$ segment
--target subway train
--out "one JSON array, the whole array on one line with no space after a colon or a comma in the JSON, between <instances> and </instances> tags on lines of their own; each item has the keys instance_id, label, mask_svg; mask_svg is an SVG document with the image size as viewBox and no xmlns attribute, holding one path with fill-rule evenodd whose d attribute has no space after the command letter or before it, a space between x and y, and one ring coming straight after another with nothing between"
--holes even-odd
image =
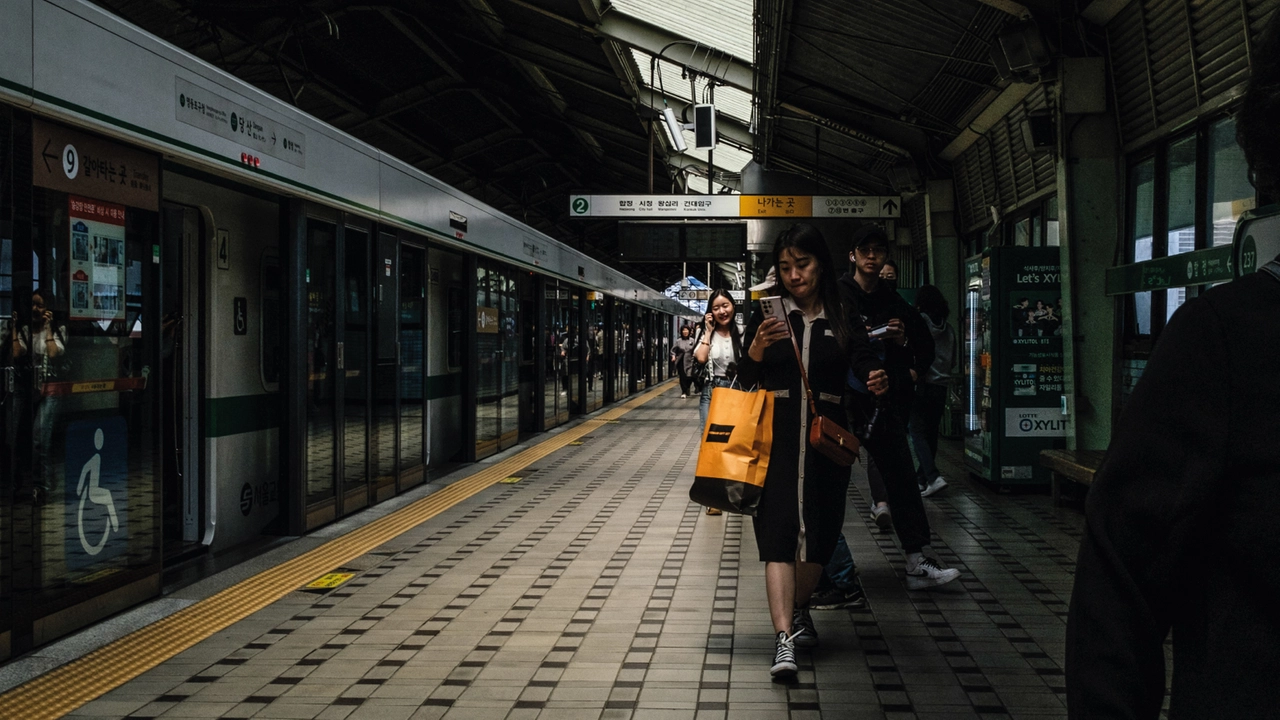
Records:
<instances>
[{"instance_id":1,"label":"subway train","mask_svg":"<svg viewBox=\"0 0 1280 720\"><path fill-rule=\"evenodd\" d=\"M0 659L23 652L161 593L166 569L193 568L197 576L273 536L301 534L411 488L459 463L475 461L666 379L673 323L689 310L652 289L90 5L76 0L5 0L0 28L0 432Z\"/></svg>"}]
</instances>

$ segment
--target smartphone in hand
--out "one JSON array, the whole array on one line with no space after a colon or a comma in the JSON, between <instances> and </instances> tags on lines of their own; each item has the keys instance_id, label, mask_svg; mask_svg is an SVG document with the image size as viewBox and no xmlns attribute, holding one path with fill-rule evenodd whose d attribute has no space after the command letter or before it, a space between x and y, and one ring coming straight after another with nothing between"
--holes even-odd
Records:
<instances>
[{"instance_id":1,"label":"smartphone in hand","mask_svg":"<svg viewBox=\"0 0 1280 720\"><path fill-rule=\"evenodd\" d=\"M764 297L760 299L760 305L765 318L773 317L783 322L790 333L790 326L787 320L787 313L783 302L783 298L779 296Z\"/></svg>"},{"instance_id":2,"label":"smartphone in hand","mask_svg":"<svg viewBox=\"0 0 1280 720\"><path fill-rule=\"evenodd\" d=\"M887 323L871 327L867 332L868 336L874 338L882 336L891 330Z\"/></svg>"}]
</instances>

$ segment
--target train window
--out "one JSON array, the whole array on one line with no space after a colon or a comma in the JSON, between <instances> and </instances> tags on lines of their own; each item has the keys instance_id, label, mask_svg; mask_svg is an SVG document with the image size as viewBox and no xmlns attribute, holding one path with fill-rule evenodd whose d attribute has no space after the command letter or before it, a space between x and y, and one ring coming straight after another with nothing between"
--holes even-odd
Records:
<instances>
[{"instance_id":1,"label":"train window","mask_svg":"<svg viewBox=\"0 0 1280 720\"><path fill-rule=\"evenodd\" d=\"M260 319L260 369L263 386L269 392L277 392L283 367L283 328L278 320L282 315L283 310L281 305L282 295L280 265L278 255L264 254L261 264L260 284L261 288Z\"/></svg>"},{"instance_id":2,"label":"train window","mask_svg":"<svg viewBox=\"0 0 1280 720\"><path fill-rule=\"evenodd\" d=\"M1205 207L1211 235L1209 244L1213 246L1230 245L1233 240L1236 222L1245 211L1253 209L1256 205L1256 193L1249 181L1247 163L1243 152L1236 140L1235 118L1225 118L1211 125L1208 132L1209 146L1207 150L1208 172L1208 201Z\"/></svg>"},{"instance_id":3,"label":"train window","mask_svg":"<svg viewBox=\"0 0 1280 720\"><path fill-rule=\"evenodd\" d=\"M457 287L448 287L447 292L447 365L449 369L454 370L461 369L462 365L463 344L462 340L463 326L463 310L464 302L462 289Z\"/></svg>"}]
</instances>

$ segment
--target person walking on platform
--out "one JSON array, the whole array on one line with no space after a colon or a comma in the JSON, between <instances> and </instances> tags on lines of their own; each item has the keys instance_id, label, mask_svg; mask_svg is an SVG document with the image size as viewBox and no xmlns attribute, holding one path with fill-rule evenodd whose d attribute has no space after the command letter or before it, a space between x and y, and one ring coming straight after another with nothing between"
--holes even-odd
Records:
<instances>
[{"instance_id":1,"label":"person walking on platform","mask_svg":"<svg viewBox=\"0 0 1280 720\"><path fill-rule=\"evenodd\" d=\"M926 372L935 358L932 338L920 315L899 295L881 281L880 273L887 258L889 245L887 235L877 226L868 223L854 233L850 255L853 271L840 278L839 286L846 313L853 318L861 318L873 343L883 343L884 362L889 381L888 399L879 413L874 408L881 402L862 393L850 392L849 409L856 425L861 418L876 417L876 422L863 441L883 477L886 491L894 513L893 524L907 559L906 582L908 590L918 590L945 584L958 578L961 572L952 568L943 568L938 561L924 553L930 542L931 531L917 484L907 436L907 421L914 392L914 380Z\"/></svg>"},{"instance_id":2,"label":"person walking on platform","mask_svg":"<svg viewBox=\"0 0 1280 720\"><path fill-rule=\"evenodd\" d=\"M699 410L700 414L699 432L705 429L711 401L712 390L716 387L729 387L737 371L742 345L736 321L737 305L727 290L717 289L712 293L708 302L708 311L692 353L693 360L704 379L700 392ZM708 506L705 512L709 515L720 515L723 511Z\"/></svg>"},{"instance_id":3,"label":"person walking on platform","mask_svg":"<svg viewBox=\"0 0 1280 720\"><path fill-rule=\"evenodd\" d=\"M689 326L681 326L680 331L680 338L672 345L671 359L679 379L682 400L688 397L694 371L696 366L694 356L694 341L691 336L691 330Z\"/></svg>"},{"instance_id":4,"label":"person walking on platform","mask_svg":"<svg viewBox=\"0 0 1280 720\"><path fill-rule=\"evenodd\" d=\"M1253 718L1276 717L1275 679L1280 676L1280 578L1267 565L1280 545L1275 527L1280 503L1280 445L1274 437L1280 413L1280 258L1257 271L1205 291L1179 308L1160 336L1114 430L1108 452L1087 494L1085 531L1080 548L1068 618L1065 673L1069 718L1158 718L1166 697L1166 638L1172 635L1172 682L1168 692L1169 718ZM1273 19L1254 50L1254 66L1237 119L1237 140L1244 151L1253 183L1263 197L1280 197L1280 137L1274 130L1280 111L1280 23Z\"/></svg>"},{"instance_id":5,"label":"person walking on platform","mask_svg":"<svg viewBox=\"0 0 1280 720\"><path fill-rule=\"evenodd\" d=\"M840 400L850 370L875 393L887 391L887 379L861 328L847 323L839 297L835 271L825 239L813 225L797 224L778 236L772 256L788 321L755 313L744 336L747 351L740 361L739 380L744 387L757 386L775 392L771 454L762 496L753 524L760 560L764 562L769 611L776 636L771 676L780 681L796 676L795 647L815 647L819 640L809 612L810 597L835 548L843 523L849 471L808 446L810 414L793 338L804 363L818 411L828 420L846 422Z\"/></svg>"},{"instance_id":6,"label":"person walking on platform","mask_svg":"<svg viewBox=\"0 0 1280 720\"><path fill-rule=\"evenodd\" d=\"M810 607L815 610L830 610L850 608L861 609L867 606L865 592L861 584L856 566L844 534L840 533L832 557L823 571L817 586L810 600Z\"/></svg>"},{"instance_id":7,"label":"person walking on platform","mask_svg":"<svg viewBox=\"0 0 1280 720\"><path fill-rule=\"evenodd\" d=\"M917 385L909 423L910 436L918 465L917 480L923 497L928 497L945 488L948 483L939 473L936 464L939 430L952 371L957 355L957 341L954 329L948 322L949 306L941 291L934 285L924 285L917 290L916 307L925 321L933 340L935 351L934 360Z\"/></svg>"},{"instance_id":8,"label":"person walking on platform","mask_svg":"<svg viewBox=\"0 0 1280 720\"><path fill-rule=\"evenodd\" d=\"M729 387L740 360L742 344L735 318L737 312L736 303L725 289L717 289L712 293L708 302L708 310L694 347L693 356L698 368L703 369L706 380L701 391L700 412L700 427L705 427L711 400L712 387Z\"/></svg>"}]
</instances>

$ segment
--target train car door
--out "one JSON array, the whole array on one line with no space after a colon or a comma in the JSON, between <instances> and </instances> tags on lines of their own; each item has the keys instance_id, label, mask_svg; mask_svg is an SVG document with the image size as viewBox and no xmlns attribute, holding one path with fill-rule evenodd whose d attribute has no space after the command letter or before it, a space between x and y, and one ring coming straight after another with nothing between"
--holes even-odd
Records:
<instances>
[{"instance_id":1,"label":"train car door","mask_svg":"<svg viewBox=\"0 0 1280 720\"><path fill-rule=\"evenodd\" d=\"M205 508L199 456L200 426L196 413L199 406L200 321L198 244L203 235L203 220L198 209L167 202L162 205L160 261L161 269L161 357L157 375L161 405L162 524L166 562L178 561L190 552L203 550L201 533Z\"/></svg>"},{"instance_id":2,"label":"train car door","mask_svg":"<svg viewBox=\"0 0 1280 720\"><path fill-rule=\"evenodd\" d=\"M372 295L371 300L374 323L372 337L372 385L370 393L372 415L369 442L369 467L374 501L379 502L393 496L397 492L399 401L400 388L398 359L400 342L398 327L400 304L400 241L394 232L383 229L378 232L374 246Z\"/></svg>"},{"instance_id":3,"label":"train car door","mask_svg":"<svg viewBox=\"0 0 1280 720\"><path fill-rule=\"evenodd\" d=\"M514 271L487 260L480 260L477 265L476 332L477 343L476 396L476 430L475 451L477 460L512 446L518 441L519 404L519 328L517 284Z\"/></svg>"},{"instance_id":4,"label":"train car door","mask_svg":"<svg viewBox=\"0 0 1280 720\"><path fill-rule=\"evenodd\" d=\"M428 429L426 382L427 376L426 319L427 315L427 254L424 247L403 242L400 246L397 363L399 372L398 389L399 406L397 430L399 488L403 490L425 480Z\"/></svg>"},{"instance_id":5,"label":"train car door","mask_svg":"<svg viewBox=\"0 0 1280 720\"><path fill-rule=\"evenodd\" d=\"M341 500L340 512L345 515L370 504L373 487L369 453L371 402L371 354L372 288L370 283L371 265L371 235L369 225L348 216L340 243L344 260L339 272L341 287L343 363L339 373L342 390L340 405L340 424L342 429Z\"/></svg>"}]
</instances>

